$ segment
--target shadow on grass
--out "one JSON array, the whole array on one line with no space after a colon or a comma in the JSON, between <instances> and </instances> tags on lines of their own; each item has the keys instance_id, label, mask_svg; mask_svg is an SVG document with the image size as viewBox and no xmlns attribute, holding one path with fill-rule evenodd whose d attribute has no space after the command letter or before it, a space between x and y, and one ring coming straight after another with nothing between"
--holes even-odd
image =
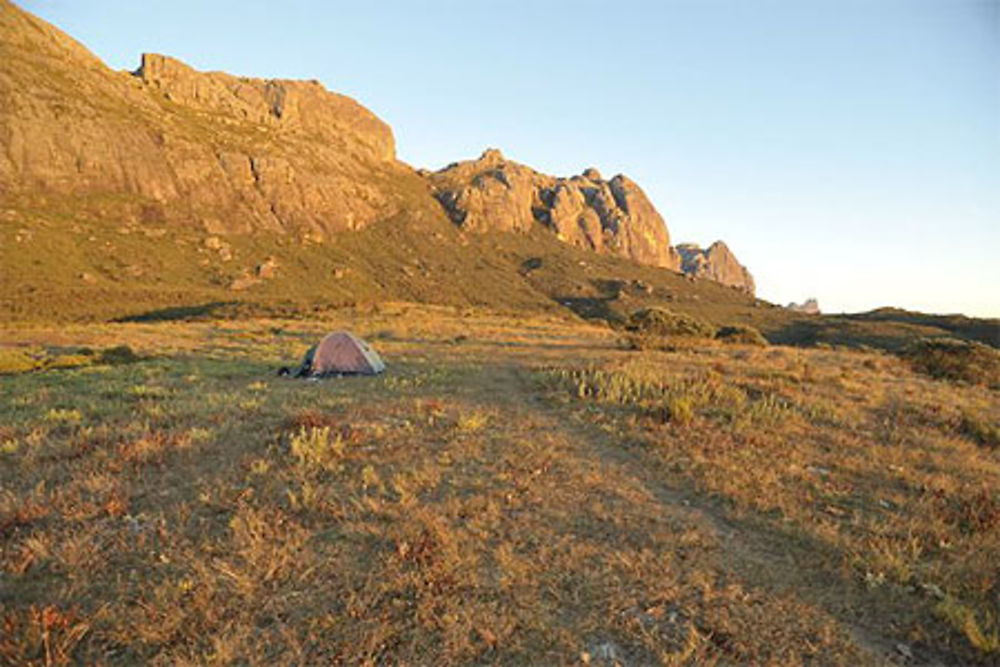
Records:
<instances>
[{"instance_id":1,"label":"shadow on grass","mask_svg":"<svg viewBox=\"0 0 1000 667\"><path fill-rule=\"evenodd\" d=\"M623 323L625 318L620 311L621 306L619 299L625 286L624 281L599 279L591 281L600 295L583 297L577 296L564 296L556 295L552 297L554 301L571 310L576 314L586 320L603 320L613 325Z\"/></svg>"},{"instance_id":2,"label":"shadow on grass","mask_svg":"<svg viewBox=\"0 0 1000 667\"><path fill-rule=\"evenodd\" d=\"M950 315L941 315L913 312L895 308L881 308L869 312L845 315L846 319L858 321L899 323L940 329L952 336L977 341L1000 349L1000 319L973 318L958 314Z\"/></svg>"},{"instance_id":3,"label":"shadow on grass","mask_svg":"<svg viewBox=\"0 0 1000 667\"><path fill-rule=\"evenodd\" d=\"M237 301L217 301L198 305L169 307L150 311L143 313L117 318L111 321L117 323L153 322L176 321L187 321L207 318L223 309L236 305Z\"/></svg>"},{"instance_id":4,"label":"shadow on grass","mask_svg":"<svg viewBox=\"0 0 1000 667\"><path fill-rule=\"evenodd\" d=\"M866 313L816 316L792 320L780 328L768 331L767 336L772 343L810 347L819 344L838 345L855 348L871 347L897 353L921 338L948 337L974 341L1000 348L1000 323L995 319L980 319L954 315L932 315L885 308Z\"/></svg>"},{"instance_id":5,"label":"shadow on grass","mask_svg":"<svg viewBox=\"0 0 1000 667\"><path fill-rule=\"evenodd\" d=\"M795 320L782 327L767 332L767 338L771 343L776 344L805 347L814 347L818 345L829 345L860 349L872 348L897 353L914 341L926 336L939 336L945 334L944 330L898 322L853 320L841 315L823 315L804 320Z\"/></svg>"}]
</instances>

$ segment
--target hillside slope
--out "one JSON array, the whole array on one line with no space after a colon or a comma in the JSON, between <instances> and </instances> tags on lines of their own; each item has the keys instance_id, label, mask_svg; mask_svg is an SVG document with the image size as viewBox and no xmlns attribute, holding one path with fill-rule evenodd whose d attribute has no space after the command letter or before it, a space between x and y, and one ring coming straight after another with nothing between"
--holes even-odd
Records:
<instances>
[{"instance_id":1,"label":"hillside slope","mask_svg":"<svg viewBox=\"0 0 1000 667\"><path fill-rule=\"evenodd\" d=\"M0 0L0 320L102 320L135 317L179 317L262 313L305 314L327 309L399 301L523 311L558 311L617 323L637 308L658 304L717 323L757 326L775 342L864 344L895 348L916 335L959 335L998 345L995 320L959 326L943 318L825 318L786 311L753 298L753 278L722 242L701 250L688 245L672 248L665 222L636 184L622 174L605 181L595 169L566 179L542 174L492 151L433 173L415 170L395 158L392 130L364 107L313 82L256 79L196 71L169 57L146 54L136 72L115 72L70 37L5 0Z\"/></svg>"},{"instance_id":2,"label":"hillside slope","mask_svg":"<svg viewBox=\"0 0 1000 667\"><path fill-rule=\"evenodd\" d=\"M4 0L0 2L0 140L0 179L6 228L26 227L17 256L30 255L25 241L42 221L64 229L91 222L143 231L186 228L223 236L269 233L286 236L289 242L322 242L380 221L406 219L432 228L437 220L456 219L456 205L477 209L462 228L527 231L542 228L568 243L676 270L681 267L662 219L635 183L620 175L607 182L580 177L559 180L513 163L496 165L485 159L434 174L416 171L395 158L391 128L354 100L327 91L316 81L263 80L195 70L167 56L145 53L136 72L113 72L83 46L51 26ZM521 188L513 177L525 176L531 187Z\"/></svg>"}]
</instances>

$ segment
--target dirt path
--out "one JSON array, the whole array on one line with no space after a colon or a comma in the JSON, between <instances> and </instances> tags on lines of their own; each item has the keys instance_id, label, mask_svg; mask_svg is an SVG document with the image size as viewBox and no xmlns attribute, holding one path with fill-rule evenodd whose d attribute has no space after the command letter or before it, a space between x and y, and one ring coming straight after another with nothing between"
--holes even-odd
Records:
<instances>
[{"instance_id":1,"label":"dirt path","mask_svg":"<svg viewBox=\"0 0 1000 667\"><path fill-rule=\"evenodd\" d=\"M843 575L820 566L820 552L830 549L806 537L757 520L733 518L720 502L689 489L678 488L665 481L663 468L640 445L617 442L604 431L580 418L573 410L555 405L540 394L529 372L511 366L502 373L503 395L510 398L509 408L516 412L525 411L562 439L574 443L581 455L598 463L610 476L635 482L667 515L707 531L716 538L722 566L748 585L778 595L790 595L821 609L835 618L850 634L857 645L874 662L905 663L907 647L897 648L901 642L886 635L877 624L879 620L871 606L877 597L844 580ZM883 609L900 603L882 595L877 601ZM921 662L936 662L934 655L915 656Z\"/></svg>"}]
</instances>

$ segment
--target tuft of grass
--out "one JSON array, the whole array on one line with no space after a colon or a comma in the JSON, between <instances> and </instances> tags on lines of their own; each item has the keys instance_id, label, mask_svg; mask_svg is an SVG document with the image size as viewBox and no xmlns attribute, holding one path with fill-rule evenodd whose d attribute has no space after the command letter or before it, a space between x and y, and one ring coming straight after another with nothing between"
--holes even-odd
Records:
<instances>
[{"instance_id":1,"label":"tuft of grass","mask_svg":"<svg viewBox=\"0 0 1000 667\"><path fill-rule=\"evenodd\" d=\"M115 365L134 362L141 359L126 345L120 345L96 353L89 348L75 348L71 349L32 347L0 347L0 375L13 375L30 372L57 369L70 369L98 364Z\"/></svg>"},{"instance_id":2,"label":"tuft of grass","mask_svg":"<svg viewBox=\"0 0 1000 667\"><path fill-rule=\"evenodd\" d=\"M673 395L666 402L666 410L670 421L682 426L691 424L695 416L695 402L691 395Z\"/></svg>"},{"instance_id":3,"label":"tuft of grass","mask_svg":"<svg viewBox=\"0 0 1000 667\"><path fill-rule=\"evenodd\" d=\"M17 453L20 448L20 443L14 438L5 438L0 441L0 454L12 455Z\"/></svg>"},{"instance_id":4,"label":"tuft of grass","mask_svg":"<svg viewBox=\"0 0 1000 667\"><path fill-rule=\"evenodd\" d=\"M456 420L456 427L459 431L468 432L477 432L486 427L490 420L490 416L487 413L479 411L471 411L460 413Z\"/></svg>"},{"instance_id":5,"label":"tuft of grass","mask_svg":"<svg viewBox=\"0 0 1000 667\"><path fill-rule=\"evenodd\" d=\"M936 606L936 612L943 618L956 630L963 634L972 645L988 656L1000 653L1000 627L996 614L986 609L980 616L970 607L951 596L947 596Z\"/></svg>"},{"instance_id":6,"label":"tuft of grass","mask_svg":"<svg viewBox=\"0 0 1000 667\"><path fill-rule=\"evenodd\" d=\"M51 408L45 415L45 420L49 422L60 423L80 423L84 417L78 409L63 409Z\"/></svg>"},{"instance_id":7,"label":"tuft of grass","mask_svg":"<svg viewBox=\"0 0 1000 667\"><path fill-rule=\"evenodd\" d=\"M313 427L303 427L289 437L289 449L292 455L303 469L308 471L329 469L345 455L345 443L339 433L334 434L329 426Z\"/></svg>"}]
</instances>

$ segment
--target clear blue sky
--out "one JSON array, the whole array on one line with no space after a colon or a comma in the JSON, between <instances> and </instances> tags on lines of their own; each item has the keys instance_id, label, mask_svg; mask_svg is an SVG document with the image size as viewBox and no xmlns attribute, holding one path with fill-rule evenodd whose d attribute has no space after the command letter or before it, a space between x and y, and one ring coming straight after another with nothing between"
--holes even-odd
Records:
<instances>
[{"instance_id":1,"label":"clear blue sky","mask_svg":"<svg viewBox=\"0 0 1000 667\"><path fill-rule=\"evenodd\" d=\"M21 0L22 6L71 33L115 69L134 69L143 50L171 54L197 67L253 76L320 79L328 88L357 98L393 126L401 160L432 169L497 146L509 157L550 173L567 176L594 165L606 175L625 172L643 187L666 219L674 242L724 239L756 276L759 296L781 303L816 296L826 312L854 311L889 305L928 311L1000 316L1000 0L738 0L615 2L537 0L404 2L293 0Z\"/></svg>"}]
</instances>

